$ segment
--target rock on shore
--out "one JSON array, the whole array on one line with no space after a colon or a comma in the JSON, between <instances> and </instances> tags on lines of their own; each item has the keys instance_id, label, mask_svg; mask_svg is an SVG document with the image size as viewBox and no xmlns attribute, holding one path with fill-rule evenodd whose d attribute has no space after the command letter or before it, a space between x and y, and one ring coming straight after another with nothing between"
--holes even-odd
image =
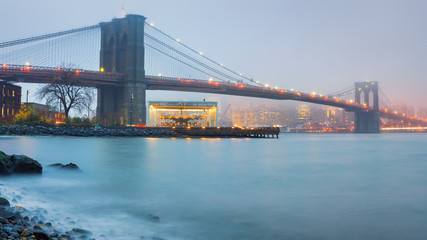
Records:
<instances>
[{"instance_id":1,"label":"rock on shore","mask_svg":"<svg viewBox=\"0 0 427 240\"><path fill-rule=\"evenodd\" d=\"M136 137L170 137L177 136L177 133L173 132L168 128L154 128L146 127L148 128L125 127L107 127L99 128L69 127L43 126L10 125L0 125L0 135L45 135L68 136L79 136L86 137L95 136L99 137L108 136Z\"/></svg>"},{"instance_id":2,"label":"rock on shore","mask_svg":"<svg viewBox=\"0 0 427 240\"><path fill-rule=\"evenodd\" d=\"M0 151L0 175L23 174L41 174L43 169L40 163L24 155L6 155L4 152Z\"/></svg>"},{"instance_id":3,"label":"rock on shore","mask_svg":"<svg viewBox=\"0 0 427 240\"><path fill-rule=\"evenodd\" d=\"M57 163L49 165L49 167L52 167L65 170L80 170L80 169L77 165L73 163L65 164L65 165L61 163Z\"/></svg>"}]
</instances>

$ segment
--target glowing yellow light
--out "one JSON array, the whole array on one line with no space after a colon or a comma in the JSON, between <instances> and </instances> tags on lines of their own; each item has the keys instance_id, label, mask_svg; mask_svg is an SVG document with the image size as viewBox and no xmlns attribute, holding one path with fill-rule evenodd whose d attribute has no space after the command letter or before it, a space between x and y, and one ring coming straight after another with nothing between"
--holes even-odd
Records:
<instances>
[{"instance_id":1,"label":"glowing yellow light","mask_svg":"<svg viewBox=\"0 0 427 240\"><path fill-rule=\"evenodd\" d=\"M152 23L148 24L152 27L154 27L154 23Z\"/></svg>"},{"instance_id":2,"label":"glowing yellow light","mask_svg":"<svg viewBox=\"0 0 427 240\"><path fill-rule=\"evenodd\" d=\"M240 76L242 76L242 73L239 73Z\"/></svg>"},{"instance_id":3,"label":"glowing yellow light","mask_svg":"<svg viewBox=\"0 0 427 240\"><path fill-rule=\"evenodd\" d=\"M25 66L26 64L27 66L31 64L29 62L25 62Z\"/></svg>"},{"instance_id":4,"label":"glowing yellow light","mask_svg":"<svg viewBox=\"0 0 427 240\"><path fill-rule=\"evenodd\" d=\"M270 86L267 84L263 85L267 88Z\"/></svg>"},{"instance_id":5,"label":"glowing yellow light","mask_svg":"<svg viewBox=\"0 0 427 240\"><path fill-rule=\"evenodd\" d=\"M158 73L158 77L162 77L162 73Z\"/></svg>"},{"instance_id":6,"label":"glowing yellow light","mask_svg":"<svg viewBox=\"0 0 427 240\"><path fill-rule=\"evenodd\" d=\"M176 39L177 42L180 42L180 39Z\"/></svg>"},{"instance_id":7,"label":"glowing yellow light","mask_svg":"<svg viewBox=\"0 0 427 240\"><path fill-rule=\"evenodd\" d=\"M103 72L104 72L104 68L100 68L100 71Z\"/></svg>"},{"instance_id":8,"label":"glowing yellow light","mask_svg":"<svg viewBox=\"0 0 427 240\"><path fill-rule=\"evenodd\" d=\"M203 55L203 52L199 52L200 55Z\"/></svg>"}]
</instances>

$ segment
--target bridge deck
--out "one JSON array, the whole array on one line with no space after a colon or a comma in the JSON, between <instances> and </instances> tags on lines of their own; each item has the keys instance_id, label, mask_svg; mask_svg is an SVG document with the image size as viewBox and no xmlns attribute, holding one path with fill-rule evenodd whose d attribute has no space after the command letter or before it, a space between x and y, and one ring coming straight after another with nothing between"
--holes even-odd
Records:
<instances>
[{"instance_id":1,"label":"bridge deck","mask_svg":"<svg viewBox=\"0 0 427 240\"><path fill-rule=\"evenodd\" d=\"M342 108L348 111L361 112L375 111L374 108L358 104L348 100L343 100L326 96L281 89L255 86L242 83L230 83L207 80L162 77L146 75L146 84L147 90L163 90L182 91L212 93L272 99L281 100L293 100L319 104ZM118 73L111 73L96 71L92 71L76 69L44 67L21 65L16 65L0 64L0 79L8 81L13 81L29 83L51 83L53 79L57 79L62 77L66 74L86 86L93 87L106 86L121 86L126 75ZM411 122L415 124L426 124L425 121L393 112L388 111L384 109L379 109L380 116L384 118L402 120Z\"/></svg>"}]
</instances>

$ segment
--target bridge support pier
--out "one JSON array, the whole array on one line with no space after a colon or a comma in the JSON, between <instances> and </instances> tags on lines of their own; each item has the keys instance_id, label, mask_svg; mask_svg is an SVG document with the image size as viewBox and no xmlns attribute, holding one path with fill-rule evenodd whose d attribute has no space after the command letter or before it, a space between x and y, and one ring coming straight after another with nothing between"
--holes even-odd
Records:
<instances>
[{"instance_id":1,"label":"bridge support pier","mask_svg":"<svg viewBox=\"0 0 427 240\"><path fill-rule=\"evenodd\" d=\"M378 109L373 111L365 112L355 112L354 114L355 120L354 118L355 124L355 133L380 133L380 122L379 113Z\"/></svg>"},{"instance_id":2,"label":"bridge support pier","mask_svg":"<svg viewBox=\"0 0 427 240\"><path fill-rule=\"evenodd\" d=\"M359 104L366 105L367 110L365 111L354 112L355 133L380 133L380 122L379 105L378 86L378 82L374 81L375 82L355 82L355 102ZM372 92L372 108L368 108L370 105L370 95ZM361 99L361 93L364 97ZM365 101L362 104L361 100Z\"/></svg>"},{"instance_id":3,"label":"bridge support pier","mask_svg":"<svg viewBox=\"0 0 427 240\"><path fill-rule=\"evenodd\" d=\"M101 71L122 73L126 76L120 86L98 88L98 99L97 116L101 124L110 125L127 125L146 124L146 86L144 58L145 51L144 46L144 33L145 17L137 15L128 15L124 18L114 19L111 22L101 23L101 42L100 65Z\"/></svg>"}]
</instances>

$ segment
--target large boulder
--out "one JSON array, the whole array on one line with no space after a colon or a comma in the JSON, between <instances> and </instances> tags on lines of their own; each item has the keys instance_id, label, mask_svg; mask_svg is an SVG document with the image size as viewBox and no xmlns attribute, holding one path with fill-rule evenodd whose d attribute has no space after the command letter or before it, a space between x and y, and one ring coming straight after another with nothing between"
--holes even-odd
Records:
<instances>
[{"instance_id":1,"label":"large boulder","mask_svg":"<svg viewBox=\"0 0 427 240\"><path fill-rule=\"evenodd\" d=\"M9 156L5 154L2 152L0 152L0 175L23 174L41 174L43 169L40 163L24 155L13 155Z\"/></svg>"},{"instance_id":2,"label":"large boulder","mask_svg":"<svg viewBox=\"0 0 427 240\"><path fill-rule=\"evenodd\" d=\"M10 205L9 201L5 198L1 197L0 198L0 207L9 207Z\"/></svg>"}]
</instances>

